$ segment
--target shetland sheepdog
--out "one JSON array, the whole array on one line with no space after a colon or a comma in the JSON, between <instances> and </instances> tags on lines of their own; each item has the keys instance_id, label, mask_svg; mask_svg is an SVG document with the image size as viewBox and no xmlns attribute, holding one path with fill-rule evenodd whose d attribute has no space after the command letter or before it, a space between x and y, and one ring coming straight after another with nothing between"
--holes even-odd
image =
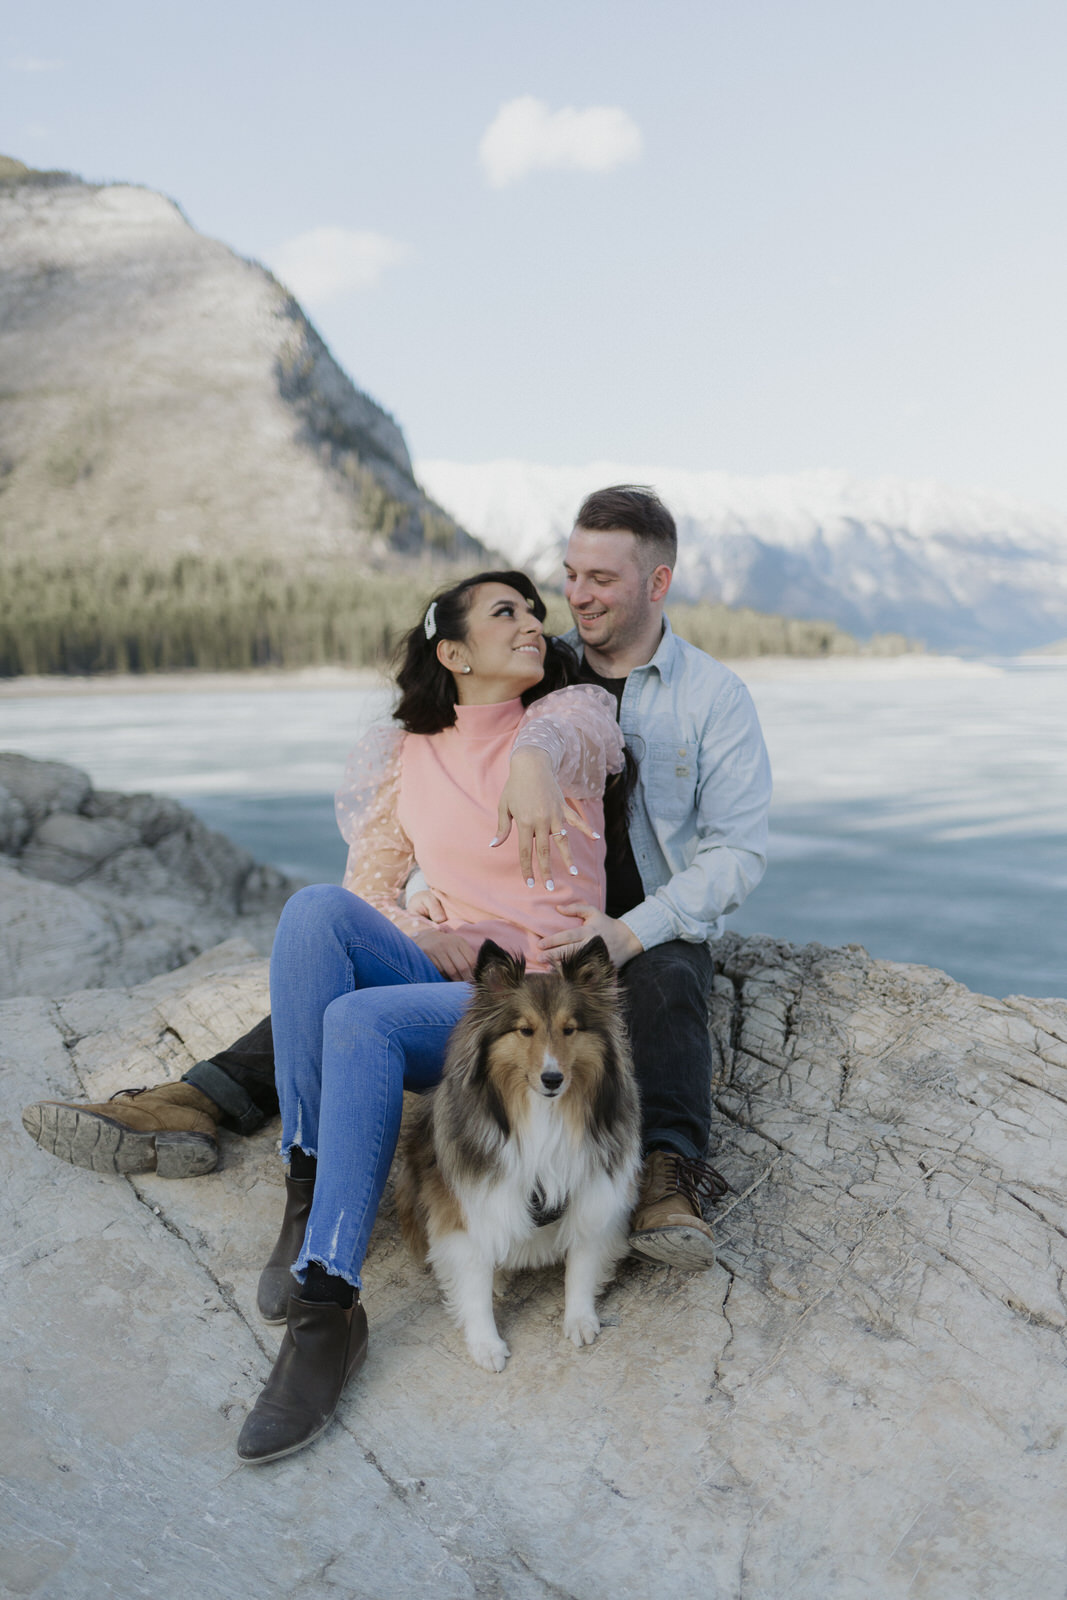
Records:
<instances>
[{"instance_id":1,"label":"shetland sheepdog","mask_svg":"<svg viewBox=\"0 0 1067 1600\"><path fill-rule=\"evenodd\" d=\"M615 969L599 936L562 962L553 974L526 974L524 961L486 940L478 954L472 1003L452 1033L441 1084L421 1101L401 1137L396 1192L404 1238L418 1259L429 1262L475 1362L489 1371L502 1372L510 1351L496 1328L492 1302L494 1269L542 1266L566 1259L563 1334L579 1347L593 1342L601 1328L594 1301L628 1247L628 1222L640 1164L639 1106L626 1031L620 1014Z\"/></svg>"}]
</instances>

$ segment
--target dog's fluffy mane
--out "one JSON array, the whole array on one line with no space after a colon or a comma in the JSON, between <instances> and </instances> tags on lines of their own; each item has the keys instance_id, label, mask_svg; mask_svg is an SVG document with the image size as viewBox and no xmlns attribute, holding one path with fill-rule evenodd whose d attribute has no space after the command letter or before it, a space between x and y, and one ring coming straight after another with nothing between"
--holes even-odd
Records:
<instances>
[{"instance_id":1,"label":"dog's fluffy mane","mask_svg":"<svg viewBox=\"0 0 1067 1600\"><path fill-rule=\"evenodd\" d=\"M616 973L603 940L598 937L562 961L556 974L527 974L524 960L487 941L478 955L472 1001L452 1034L441 1082L434 1092L421 1098L405 1130L401 1152L427 1179L435 1166L451 1194L503 1174L509 1142L521 1137L531 1098L509 1083L503 1042L532 1014L546 1023L565 1014L576 1027L574 1054L578 1065L564 1099L553 1104L553 1114L567 1121L593 1164L614 1180L631 1161L639 1113L626 1032L620 1011ZM422 1256L427 1243L421 1203L398 1189L401 1219L409 1244Z\"/></svg>"},{"instance_id":2,"label":"dog's fluffy mane","mask_svg":"<svg viewBox=\"0 0 1067 1600\"><path fill-rule=\"evenodd\" d=\"M527 974L524 957L510 955L488 940L481 950L476 969L474 999L454 1032L441 1085L434 1096L434 1122L441 1135L438 1147L454 1154L455 1168L448 1176L469 1182L486 1176L496 1167L501 1150L514 1131L516 1107L507 1104L491 1069L494 1044L513 1031L524 1012L532 1007L543 1014L570 1012L580 1031L598 1040L597 1067L592 1096L568 1108L581 1115L586 1135L595 1145L605 1170L612 1176L624 1154L620 1130L631 1108L632 1086L622 1064L628 1060L628 1044L619 1011L616 974L602 939L597 938L561 963L559 975Z\"/></svg>"}]
</instances>

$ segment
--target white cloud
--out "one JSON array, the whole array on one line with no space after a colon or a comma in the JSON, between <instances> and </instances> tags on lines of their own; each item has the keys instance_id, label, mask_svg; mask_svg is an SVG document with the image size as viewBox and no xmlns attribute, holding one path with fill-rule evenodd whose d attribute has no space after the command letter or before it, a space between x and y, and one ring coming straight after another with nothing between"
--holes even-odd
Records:
<instances>
[{"instance_id":1,"label":"white cloud","mask_svg":"<svg viewBox=\"0 0 1067 1600\"><path fill-rule=\"evenodd\" d=\"M599 106L578 110L568 107L552 112L546 103L533 96L523 96L503 104L479 144L479 157L489 185L500 189L537 169L568 169L600 174L639 157L643 149L642 133L632 118L619 107Z\"/></svg>"},{"instance_id":2,"label":"white cloud","mask_svg":"<svg viewBox=\"0 0 1067 1600\"><path fill-rule=\"evenodd\" d=\"M9 60L8 65L10 70L30 74L60 71L66 66L62 60L20 56Z\"/></svg>"},{"instance_id":3,"label":"white cloud","mask_svg":"<svg viewBox=\"0 0 1067 1600\"><path fill-rule=\"evenodd\" d=\"M278 278L301 300L313 304L323 304L353 292L373 287L387 269L409 255L407 246L382 234L336 227L319 227L282 243L267 257L267 263Z\"/></svg>"}]
</instances>

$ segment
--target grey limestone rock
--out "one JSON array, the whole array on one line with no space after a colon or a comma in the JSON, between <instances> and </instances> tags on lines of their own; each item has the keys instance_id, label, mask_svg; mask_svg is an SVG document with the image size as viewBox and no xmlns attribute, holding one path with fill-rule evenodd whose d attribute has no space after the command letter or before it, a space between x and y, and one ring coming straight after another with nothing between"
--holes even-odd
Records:
<instances>
[{"instance_id":1,"label":"grey limestone rock","mask_svg":"<svg viewBox=\"0 0 1067 1600\"><path fill-rule=\"evenodd\" d=\"M137 829L115 819L103 818L98 819L58 812L45 818L38 826L20 856L20 869L29 876L63 884L74 884L86 878L119 852L141 843Z\"/></svg>"},{"instance_id":2,"label":"grey limestone rock","mask_svg":"<svg viewBox=\"0 0 1067 1600\"><path fill-rule=\"evenodd\" d=\"M0 782L21 807L31 826L36 826L55 811L74 813L79 811L91 791L91 783L87 774L76 768L60 762L36 760L14 752L0 752Z\"/></svg>"},{"instance_id":3,"label":"grey limestone rock","mask_svg":"<svg viewBox=\"0 0 1067 1600\"><path fill-rule=\"evenodd\" d=\"M188 824L190 812L177 801L165 796L144 793L126 794L122 792L95 790L83 803L81 808L86 815L93 817L106 817L128 823L134 827L141 842L152 849L166 836L177 831Z\"/></svg>"},{"instance_id":4,"label":"grey limestone rock","mask_svg":"<svg viewBox=\"0 0 1067 1600\"><path fill-rule=\"evenodd\" d=\"M267 950L279 910L296 885L275 869L257 864L248 853L208 828L179 803L164 797L94 791L88 776L71 766L0 753L0 891L0 996L43 994L102 984L135 984L180 965L239 931Z\"/></svg>"},{"instance_id":5,"label":"grey limestone rock","mask_svg":"<svg viewBox=\"0 0 1067 1600\"><path fill-rule=\"evenodd\" d=\"M720 1266L695 1276L629 1260L601 1301L601 1337L581 1352L562 1340L560 1272L516 1274L502 1284L499 1324L514 1353L500 1377L473 1367L430 1279L404 1253L388 1189L364 1272L371 1356L325 1437L307 1453L267 1469L235 1471L234 1440L279 1342L255 1315L255 1280L276 1232L283 1198L276 1125L247 1141L225 1136L219 1173L179 1183L101 1177L62 1166L18 1134L2 1142L9 1392L3 1421L15 1440L5 1472L19 1521L17 1593L95 1597L100 1571L117 1597L214 1586L221 1593L575 1597L688 1594L778 1600L1062 1600L1067 1543L1064 1329L1067 1324L1067 999L983 998L932 970L877 962L862 952L727 937L720 946L711 1025L718 1058L714 1159L734 1188L709 1214L720 1242ZM264 1013L265 964L233 944L137 988L11 1002L0 1009L7 1118L28 1098L102 1093L181 1072Z\"/></svg>"},{"instance_id":6,"label":"grey limestone rock","mask_svg":"<svg viewBox=\"0 0 1067 1600\"><path fill-rule=\"evenodd\" d=\"M33 829L23 804L5 785L0 784L0 854L16 854L22 847Z\"/></svg>"}]
</instances>

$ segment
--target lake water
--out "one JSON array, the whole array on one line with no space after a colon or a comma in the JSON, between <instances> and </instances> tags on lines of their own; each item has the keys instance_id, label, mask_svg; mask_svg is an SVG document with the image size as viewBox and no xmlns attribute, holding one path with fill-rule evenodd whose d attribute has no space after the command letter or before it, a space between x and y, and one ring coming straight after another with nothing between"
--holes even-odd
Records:
<instances>
[{"instance_id":1,"label":"lake water","mask_svg":"<svg viewBox=\"0 0 1067 1600\"><path fill-rule=\"evenodd\" d=\"M908 658L898 662L758 663L742 668L758 706L776 775L771 850L767 877L729 926L799 942L860 943L876 956L933 965L986 994L1067 995L1067 662L965 664ZM147 789L175 796L265 861L310 880L337 880L345 853L333 822L332 795L349 749L364 727L387 710L388 693L349 685L250 687L237 679L234 687L40 694L0 696L0 747L85 767L98 788Z\"/></svg>"}]
</instances>

